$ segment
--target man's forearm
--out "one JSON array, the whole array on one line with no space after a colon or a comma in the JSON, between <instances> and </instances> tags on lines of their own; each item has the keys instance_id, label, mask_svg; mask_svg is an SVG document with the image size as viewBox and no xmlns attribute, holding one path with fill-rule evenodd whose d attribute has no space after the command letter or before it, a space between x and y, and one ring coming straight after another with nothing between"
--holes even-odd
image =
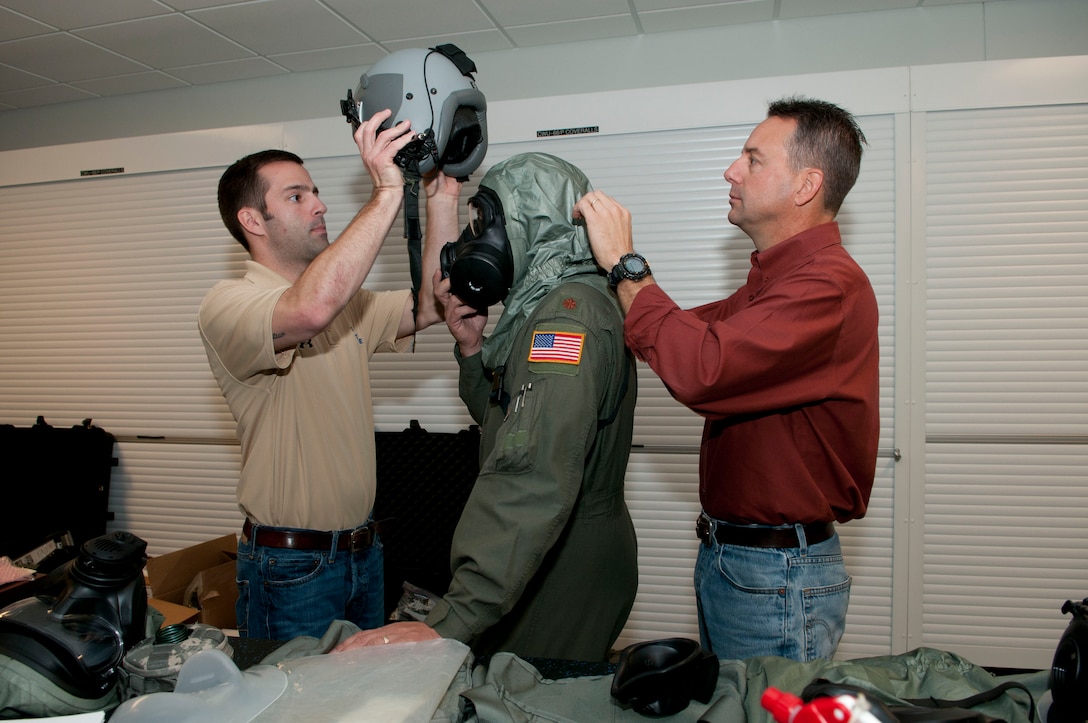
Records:
<instances>
[{"instance_id":1,"label":"man's forearm","mask_svg":"<svg viewBox=\"0 0 1088 723\"><path fill-rule=\"evenodd\" d=\"M416 329L422 329L444 319L443 309L434 295L434 277L440 266L441 249L447 242L456 241L458 234L458 196L439 194L427 201L427 221L421 263L422 269L416 318Z\"/></svg>"},{"instance_id":2,"label":"man's forearm","mask_svg":"<svg viewBox=\"0 0 1088 723\"><path fill-rule=\"evenodd\" d=\"M656 285L656 283L652 277L647 277L637 281L623 280L617 285L616 290L617 297L624 315L628 313L638 293L647 286Z\"/></svg>"},{"instance_id":3,"label":"man's forearm","mask_svg":"<svg viewBox=\"0 0 1088 723\"><path fill-rule=\"evenodd\" d=\"M338 239L327 247L311 261L281 297L275 312L274 329L294 329L294 336L304 340L325 329L363 284L373 265L400 206L403 191L391 189L376 190L367 204L355 217Z\"/></svg>"}]
</instances>

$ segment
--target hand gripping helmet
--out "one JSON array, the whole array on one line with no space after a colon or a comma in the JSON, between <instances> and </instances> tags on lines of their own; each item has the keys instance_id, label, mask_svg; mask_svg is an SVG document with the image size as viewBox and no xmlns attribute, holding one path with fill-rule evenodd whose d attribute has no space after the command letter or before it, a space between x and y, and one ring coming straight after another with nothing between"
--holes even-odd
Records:
<instances>
[{"instance_id":1,"label":"hand gripping helmet","mask_svg":"<svg viewBox=\"0 0 1088 723\"><path fill-rule=\"evenodd\" d=\"M355 130L363 121L381 110L390 109L393 115L378 130L383 130L408 119L415 138L395 158L402 170L425 175L437 168L452 177L464 178L478 168L487 150L486 103L484 95L477 88L471 73L476 71L475 64L455 45L447 44L428 49L408 49L395 52L381 59L362 75L353 96L349 90L347 100L341 102L342 111Z\"/></svg>"}]
</instances>

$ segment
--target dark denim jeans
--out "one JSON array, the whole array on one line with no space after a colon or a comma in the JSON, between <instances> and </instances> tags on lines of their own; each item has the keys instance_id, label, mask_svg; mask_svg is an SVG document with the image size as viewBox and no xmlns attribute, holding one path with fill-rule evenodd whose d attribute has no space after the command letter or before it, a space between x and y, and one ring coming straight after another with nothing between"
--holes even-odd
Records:
<instances>
[{"instance_id":1,"label":"dark denim jeans","mask_svg":"<svg viewBox=\"0 0 1088 723\"><path fill-rule=\"evenodd\" d=\"M299 550L256 546L251 539L242 538L238 544L237 575L239 595L236 607L239 634L243 637L286 640L303 635L321 638L333 620L348 620L365 629L379 627L384 623L383 547L378 537L370 547L354 552L337 550L337 537L342 533L335 533L329 549L315 550Z\"/></svg>"},{"instance_id":2,"label":"dark denim jeans","mask_svg":"<svg viewBox=\"0 0 1088 723\"><path fill-rule=\"evenodd\" d=\"M701 644L722 659L741 659L758 656L779 656L803 662L818 659L831 659L842 637L852 581L845 568L838 534L818 544L807 545L803 531L797 530L803 544L797 549L770 549L717 544L700 545L694 578L697 599Z\"/></svg>"}]
</instances>

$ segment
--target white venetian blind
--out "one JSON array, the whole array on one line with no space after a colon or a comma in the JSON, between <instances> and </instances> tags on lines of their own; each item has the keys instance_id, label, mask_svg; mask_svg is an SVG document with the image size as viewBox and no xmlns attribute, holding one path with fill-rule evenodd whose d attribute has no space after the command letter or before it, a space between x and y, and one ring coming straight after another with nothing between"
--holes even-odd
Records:
<instances>
[{"instance_id":1,"label":"white venetian blind","mask_svg":"<svg viewBox=\"0 0 1088 723\"><path fill-rule=\"evenodd\" d=\"M1068 619L1059 612L1065 599L1081 600L1088 591L1088 377L1088 105L934 112L925 116L926 296L925 376L926 422L924 529L918 644L950 649L994 665L1048 667Z\"/></svg>"},{"instance_id":2,"label":"white venetian blind","mask_svg":"<svg viewBox=\"0 0 1088 723\"><path fill-rule=\"evenodd\" d=\"M39 414L58 424L91 417L96 424L119 436L219 437L233 433L231 418L208 371L195 326L195 311L206 288L218 278L238 272L244 253L239 245L226 243L215 205L216 170L200 170L129 177L115 177L6 188L2 204L3 229L0 233L0 332L6 352L0 365L0 405L6 422L28 425Z\"/></svg>"},{"instance_id":3,"label":"white venetian blind","mask_svg":"<svg viewBox=\"0 0 1088 723\"><path fill-rule=\"evenodd\" d=\"M6 188L0 207L0 339L7 352L0 360L0 421L21 426L31 425L39 414L53 426L68 426L87 419L118 437L115 453L119 462L111 478L110 510L115 516L109 527L128 530L148 541L150 554L159 554L238 529L241 519L233 497L239 462L233 420L209 371L194 318L202 295L217 279L241 273L244 251L224 234L215 203L215 187L221 168L130 176L120 176Z\"/></svg>"}]
</instances>

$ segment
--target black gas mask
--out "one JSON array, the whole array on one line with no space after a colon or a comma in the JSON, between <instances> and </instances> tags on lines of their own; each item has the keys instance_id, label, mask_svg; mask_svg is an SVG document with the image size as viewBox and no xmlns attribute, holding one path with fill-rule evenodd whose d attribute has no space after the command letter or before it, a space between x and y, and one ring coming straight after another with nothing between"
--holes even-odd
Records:
<instances>
[{"instance_id":1,"label":"black gas mask","mask_svg":"<svg viewBox=\"0 0 1088 723\"><path fill-rule=\"evenodd\" d=\"M95 700L109 693L116 685L124 653L145 638L147 599L143 570L147 558L145 541L128 532L118 531L84 542L77 559L55 570L47 577L41 594L15 602L0 611L0 654L18 661L54 685L79 698Z\"/></svg>"},{"instance_id":2,"label":"black gas mask","mask_svg":"<svg viewBox=\"0 0 1088 723\"><path fill-rule=\"evenodd\" d=\"M1053 704L1049 711L1046 723L1077 723L1088 719L1088 597L1081 602L1066 601L1061 609L1062 613L1072 613L1073 619L1061 637L1053 659L1048 685L1053 697Z\"/></svg>"},{"instance_id":3,"label":"black gas mask","mask_svg":"<svg viewBox=\"0 0 1088 723\"><path fill-rule=\"evenodd\" d=\"M468 305L481 311L505 299L513 282L514 262L505 224L505 217L501 201L495 191L481 185L476 195L469 199L470 222L457 240L446 244L440 252L440 265L443 278L450 277L451 292Z\"/></svg>"}]
</instances>

